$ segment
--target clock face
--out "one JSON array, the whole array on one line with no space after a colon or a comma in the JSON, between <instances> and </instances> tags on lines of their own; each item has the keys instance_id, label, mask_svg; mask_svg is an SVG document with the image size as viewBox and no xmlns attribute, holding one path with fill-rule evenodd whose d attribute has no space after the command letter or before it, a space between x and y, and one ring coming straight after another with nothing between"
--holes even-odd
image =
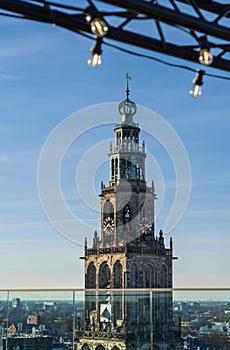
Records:
<instances>
[{"instance_id":1,"label":"clock face","mask_svg":"<svg viewBox=\"0 0 230 350\"><path fill-rule=\"evenodd\" d=\"M108 217L104 219L103 224L103 229L105 233L109 234L113 232L114 228L114 222L113 218L109 217Z\"/></svg>"},{"instance_id":2,"label":"clock face","mask_svg":"<svg viewBox=\"0 0 230 350\"><path fill-rule=\"evenodd\" d=\"M140 230L142 234L146 234L152 231L152 224L151 220L147 219L147 217L143 217L140 221L139 228L140 226Z\"/></svg>"}]
</instances>

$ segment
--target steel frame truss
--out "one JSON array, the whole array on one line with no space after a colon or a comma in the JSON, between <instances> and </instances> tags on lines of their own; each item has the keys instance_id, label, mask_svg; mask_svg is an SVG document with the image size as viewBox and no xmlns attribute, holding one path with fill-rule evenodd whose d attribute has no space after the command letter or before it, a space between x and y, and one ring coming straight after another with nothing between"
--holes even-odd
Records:
<instances>
[{"instance_id":1,"label":"steel frame truss","mask_svg":"<svg viewBox=\"0 0 230 350\"><path fill-rule=\"evenodd\" d=\"M199 63L199 50L201 38L205 36L211 51L214 57L214 61L210 67L225 71L230 72L230 62L229 58L230 44L230 4L221 3L210 0L152 0L148 1L144 0L82 0L80 7L62 2L54 2L42 0L29 0L25 1L17 0L0 0L0 14L19 18L55 24L74 32L81 34L90 34L91 30L90 26L86 20L86 13L90 7L97 11L98 15L105 19L109 27L108 33L103 39L104 43L109 43L109 39L122 43L122 47L125 48L127 44L137 48L153 51L195 63Z\"/></svg>"}]
</instances>

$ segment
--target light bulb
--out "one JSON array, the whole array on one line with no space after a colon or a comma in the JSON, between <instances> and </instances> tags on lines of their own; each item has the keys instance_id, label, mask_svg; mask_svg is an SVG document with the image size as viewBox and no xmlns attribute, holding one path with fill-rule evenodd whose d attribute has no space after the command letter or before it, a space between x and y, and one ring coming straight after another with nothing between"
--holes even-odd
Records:
<instances>
[{"instance_id":1,"label":"light bulb","mask_svg":"<svg viewBox=\"0 0 230 350\"><path fill-rule=\"evenodd\" d=\"M108 30L108 26L107 25L102 19L98 18L95 18L90 22L91 28L92 33L96 35L98 37L102 37L107 34Z\"/></svg>"},{"instance_id":2,"label":"light bulb","mask_svg":"<svg viewBox=\"0 0 230 350\"><path fill-rule=\"evenodd\" d=\"M86 20L90 26L91 28L92 33L96 35L96 37L102 37L106 35L109 29L108 25L96 9L97 8L91 7L89 7L86 12Z\"/></svg>"},{"instance_id":3,"label":"light bulb","mask_svg":"<svg viewBox=\"0 0 230 350\"><path fill-rule=\"evenodd\" d=\"M199 62L204 65L211 65L213 62L213 57L208 48L203 48L205 49L201 49L200 52L199 58Z\"/></svg>"},{"instance_id":4,"label":"light bulb","mask_svg":"<svg viewBox=\"0 0 230 350\"><path fill-rule=\"evenodd\" d=\"M202 86L196 85L195 85L193 89L194 90L190 90L189 92L190 94L193 98L197 98L202 94L201 87Z\"/></svg>"},{"instance_id":5,"label":"light bulb","mask_svg":"<svg viewBox=\"0 0 230 350\"><path fill-rule=\"evenodd\" d=\"M86 14L86 20L89 24L92 19L92 16L90 14Z\"/></svg>"},{"instance_id":6,"label":"light bulb","mask_svg":"<svg viewBox=\"0 0 230 350\"><path fill-rule=\"evenodd\" d=\"M197 98L202 94L201 87L203 84L203 77L205 73L205 71L201 70L197 70L196 73L195 79L193 81L193 90L192 88L189 92L190 94L193 98Z\"/></svg>"},{"instance_id":7,"label":"light bulb","mask_svg":"<svg viewBox=\"0 0 230 350\"><path fill-rule=\"evenodd\" d=\"M94 53L91 58L92 59L90 59L87 61L88 65L92 68L98 68L101 64L102 60L101 62L101 55L96 53Z\"/></svg>"},{"instance_id":8,"label":"light bulb","mask_svg":"<svg viewBox=\"0 0 230 350\"><path fill-rule=\"evenodd\" d=\"M90 59L87 61L88 65L92 68L96 68L100 66L102 61L101 60L102 48L101 50L102 38L97 38L94 45L91 49L91 55L92 53L91 59Z\"/></svg>"}]
</instances>

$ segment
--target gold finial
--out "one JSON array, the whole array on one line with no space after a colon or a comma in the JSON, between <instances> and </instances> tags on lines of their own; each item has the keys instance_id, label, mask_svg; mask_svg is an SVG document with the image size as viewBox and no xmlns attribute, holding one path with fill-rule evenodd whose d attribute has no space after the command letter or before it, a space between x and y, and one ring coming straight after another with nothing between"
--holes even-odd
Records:
<instances>
[{"instance_id":1,"label":"gold finial","mask_svg":"<svg viewBox=\"0 0 230 350\"><path fill-rule=\"evenodd\" d=\"M125 76L126 80L126 91L127 101L129 98L129 91L130 93L128 81L132 79L131 78L128 74L128 72Z\"/></svg>"}]
</instances>

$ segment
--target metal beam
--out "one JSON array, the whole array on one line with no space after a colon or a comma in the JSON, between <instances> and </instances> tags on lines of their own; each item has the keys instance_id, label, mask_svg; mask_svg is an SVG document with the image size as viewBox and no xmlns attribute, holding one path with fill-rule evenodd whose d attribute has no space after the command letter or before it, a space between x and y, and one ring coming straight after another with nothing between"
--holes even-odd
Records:
<instances>
[{"instance_id":1,"label":"metal beam","mask_svg":"<svg viewBox=\"0 0 230 350\"><path fill-rule=\"evenodd\" d=\"M230 5L228 4L224 4L226 5L216 2L212 1L196 0L196 4L200 7L199 8L211 13L219 15L223 13L228 9L230 9ZM188 4L187 0L176 0L183 3ZM225 18L230 18L230 12L228 14L227 12Z\"/></svg>"},{"instance_id":2,"label":"metal beam","mask_svg":"<svg viewBox=\"0 0 230 350\"><path fill-rule=\"evenodd\" d=\"M149 50L169 55L175 57L194 62L199 63L198 59L199 55L198 51L192 49L186 48L181 47L167 43L164 45L162 45L161 41L154 39L141 35L132 33L132 32L121 30L114 28L110 28L107 37L117 41L121 41L124 43L132 45ZM212 67L223 70L230 71L230 61L223 59L215 58L213 64L212 62Z\"/></svg>"},{"instance_id":3,"label":"metal beam","mask_svg":"<svg viewBox=\"0 0 230 350\"><path fill-rule=\"evenodd\" d=\"M182 14L176 10L174 11L161 6L140 0L99 0L104 2L142 14L146 15L150 19L155 19L161 23L164 22L173 25L175 23L182 26L191 28L193 30L199 30L203 33L212 33L218 38L224 38L230 40L230 30L213 23L208 22L200 18L195 18L191 16ZM32 3L28 1L14 0L0 0L0 8L11 12L21 14L24 18L47 23L53 23L64 28L77 33L91 33L90 27L85 18L85 10L83 9L77 14L71 14L57 10L53 10L48 3L40 5ZM151 51L158 52L166 55L175 57L195 63L198 63L198 50L191 47L183 47L176 43L169 43L165 38L164 43L160 40L144 35L125 30L121 27L114 27L109 24L109 30L104 40L105 42L109 39L113 40ZM230 72L230 61L219 56L215 57L211 67ZM130 12L126 13L128 17ZM58 8L58 4L54 6ZM177 0L180 1L187 1L185 0Z\"/></svg>"},{"instance_id":4,"label":"metal beam","mask_svg":"<svg viewBox=\"0 0 230 350\"><path fill-rule=\"evenodd\" d=\"M230 41L230 32L229 28L212 23L205 20L201 18L196 18L192 16L183 13L183 14L159 5L150 3L142 0L98 0L112 5L127 9L141 13L151 17L162 22L177 25L199 31L208 35L214 36L220 39Z\"/></svg>"}]
</instances>

